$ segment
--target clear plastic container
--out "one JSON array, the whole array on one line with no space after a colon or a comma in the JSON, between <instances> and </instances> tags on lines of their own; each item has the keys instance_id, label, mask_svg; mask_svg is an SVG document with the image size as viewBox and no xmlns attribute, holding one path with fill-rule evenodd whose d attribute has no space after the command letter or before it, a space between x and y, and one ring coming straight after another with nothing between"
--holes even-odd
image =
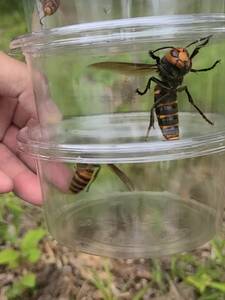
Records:
<instances>
[{"instance_id":1,"label":"clear plastic container","mask_svg":"<svg viewBox=\"0 0 225 300\"><path fill-rule=\"evenodd\" d=\"M43 29L58 27L75 24L118 19L123 19L139 17L186 14L211 13L225 13L225 4L224 0L190 0L186 1L176 0L100 0L23 0L28 27L30 31L39 31Z\"/></svg>"},{"instance_id":2,"label":"clear plastic container","mask_svg":"<svg viewBox=\"0 0 225 300\"><path fill-rule=\"evenodd\" d=\"M224 92L225 14L206 14L196 16L188 15L139 18L76 25L42 32L18 38L12 42L12 49L21 48L26 57L32 76L37 109L40 121L40 127L22 129L18 138L20 150L37 159L45 206L45 212L49 229L53 236L65 245L93 254L127 258L158 256L189 250L201 245L211 239L220 228L224 206L225 118ZM179 136L167 140L158 125L157 117L147 140L146 133L149 125L150 111L154 102L154 81L149 92L142 96L137 93L136 88L143 92L150 77L161 78L159 73L135 74L131 76L130 72L121 72L121 65L117 62L154 64L154 59L149 56L149 50L165 47L186 47L195 40L199 41L187 48L191 54L196 47L192 68L199 69L215 66L207 72L190 73L184 76L184 82L198 107L209 121L204 119L190 102L184 89L177 92L179 121L175 123L179 128ZM162 58L169 49L164 49L156 53ZM198 50L197 46L205 43L209 35L209 42ZM166 106L158 116L162 119ZM155 89L155 96L164 89Z\"/></svg>"},{"instance_id":3,"label":"clear plastic container","mask_svg":"<svg viewBox=\"0 0 225 300\"><path fill-rule=\"evenodd\" d=\"M176 142L161 142L164 149L160 149L160 142L152 145L152 152L132 152L133 156L123 156L123 152L114 151L114 158L105 156L107 148L93 158L88 151L80 152L76 144L67 144L73 135L67 130L54 134L55 144L44 143L43 138L38 138L40 128L25 128L19 133L18 140L20 149L37 160L44 201L44 209L48 227L51 234L64 245L87 253L118 258L130 258L151 257L171 254L196 248L208 241L220 230L224 205L224 186L225 174L224 170L225 156L224 149L225 145L224 134L216 138L218 143L216 147L211 147L203 138L204 149L195 149L196 153L190 153L192 144L187 145L187 149L183 152L176 149ZM61 133L67 141L63 144L58 144L62 138ZM90 178L86 186L85 177ZM118 172L118 168L122 174L122 178Z\"/></svg>"}]
</instances>

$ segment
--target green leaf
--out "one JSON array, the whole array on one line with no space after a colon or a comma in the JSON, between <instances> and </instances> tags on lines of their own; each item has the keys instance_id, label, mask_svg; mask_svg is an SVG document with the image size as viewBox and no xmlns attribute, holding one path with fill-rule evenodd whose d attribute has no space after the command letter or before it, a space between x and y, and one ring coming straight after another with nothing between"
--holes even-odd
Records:
<instances>
[{"instance_id":1,"label":"green leaf","mask_svg":"<svg viewBox=\"0 0 225 300\"><path fill-rule=\"evenodd\" d=\"M7 291L8 300L9 299L18 299L18 297L21 297L24 292L28 289L33 289L36 285L36 278L35 274L31 273L29 273L21 277L15 282L13 284Z\"/></svg>"},{"instance_id":2,"label":"green leaf","mask_svg":"<svg viewBox=\"0 0 225 300\"><path fill-rule=\"evenodd\" d=\"M36 263L39 259L41 255L41 251L37 248L33 248L28 251L26 251L26 257L28 261L32 263Z\"/></svg>"},{"instance_id":3,"label":"green leaf","mask_svg":"<svg viewBox=\"0 0 225 300\"><path fill-rule=\"evenodd\" d=\"M5 249L1 251L0 252L0 264L7 265L9 265L11 267L16 267L18 263L18 260L20 256L20 253L14 249L8 248L9 249Z\"/></svg>"},{"instance_id":4,"label":"green leaf","mask_svg":"<svg viewBox=\"0 0 225 300\"><path fill-rule=\"evenodd\" d=\"M34 288L36 285L36 275L33 273L29 273L25 275L20 278L20 282L24 287L29 288Z\"/></svg>"},{"instance_id":5,"label":"green leaf","mask_svg":"<svg viewBox=\"0 0 225 300\"><path fill-rule=\"evenodd\" d=\"M7 202L6 200L6 205L9 209L12 214L16 216L18 216L22 214L23 213L23 209L19 201L15 199L17 198L14 197L13 198L8 200Z\"/></svg>"},{"instance_id":6,"label":"green leaf","mask_svg":"<svg viewBox=\"0 0 225 300\"><path fill-rule=\"evenodd\" d=\"M158 287L162 290L166 289L165 288L164 275L164 273L162 269L161 263L159 259L153 259L152 261L153 265L151 269L152 277L153 282L158 285Z\"/></svg>"},{"instance_id":7,"label":"green leaf","mask_svg":"<svg viewBox=\"0 0 225 300\"><path fill-rule=\"evenodd\" d=\"M20 297L24 291L24 289L23 285L19 282L15 282L7 291L7 295L8 299L18 299L19 295Z\"/></svg>"},{"instance_id":8,"label":"green leaf","mask_svg":"<svg viewBox=\"0 0 225 300\"><path fill-rule=\"evenodd\" d=\"M224 298L224 294L220 294L222 293L214 290L207 290L207 292L203 294L203 295L198 298L198 300L223 300Z\"/></svg>"},{"instance_id":9,"label":"green leaf","mask_svg":"<svg viewBox=\"0 0 225 300\"><path fill-rule=\"evenodd\" d=\"M192 276L188 276L186 279L186 282L192 285L198 289L200 293L203 293L207 287L211 284L211 277L208 275L204 273L202 275L202 273L200 274L196 274Z\"/></svg>"},{"instance_id":10,"label":"green leaf","mask_svg":"<svg viewBox=\"0 0 225 300\"><path fill-rule=\"evenodd\" d=\"M143 298L145 294L149 288L150 287L144 287L144 288L137 292L135 295L132 299L133 300L139 300L143 299Z\"/></svg>"},{"instance_id":11,"label":"green leaf","mask_svg":"<svg viewBox=\"0 0 225 300\"><path fill-rule=\"evenodd\" d=\"M215 282L211 282L209 285L209 286L222 292L225 293L225 283Z\"/></svg>"},{"instance_id":12,"label":"green leaf","mask_svg":"<svg viewBox=\"0 0 225 300\"><path fill-rule=\"evenodd\" d=\"M42 238L46 235L46 231L44 229L40 228L32 230L30 230L25 234L21 241L21 242L20 246L22 251L26 252L33 248L37 248L38 244Z\"/></svg>"},{"instance_id":13,"label":"green leaf","mask_svg":"<svg viewBox=\"0 0 225 300\"><path fill-rule=\"evenodd\" d=\"M225 252L225 240L219 239L220 238L215 238L215 239L211 241L212 249L215 255L215 256L219 263L223 263L225 259L224 250Z\"/></svg>"},{"instance_id":14,"label":"green leaf","mask_svg":"<svg viewBox=\"0 0 225 300\"><path fill-rule=\"evenodd\" d=\"M91 279L92 282L102 295L102 298L105 300L116 300L113 295L112 292L111 287L111 283L106 279L102 279L99 275L95 269L91 269L93 277Z\"/></svg>"},{"instance_id":15,"label":"green leaf","mask_svg":"<svg viewBox=\"0 0 225 300\"><path fill-rule=\"evenodd\" d=\"M8 224L5 224L0 221L0 234L1 240L5 240L6 235L8 226L6 225Z\"/></svg>"}]
</instances>

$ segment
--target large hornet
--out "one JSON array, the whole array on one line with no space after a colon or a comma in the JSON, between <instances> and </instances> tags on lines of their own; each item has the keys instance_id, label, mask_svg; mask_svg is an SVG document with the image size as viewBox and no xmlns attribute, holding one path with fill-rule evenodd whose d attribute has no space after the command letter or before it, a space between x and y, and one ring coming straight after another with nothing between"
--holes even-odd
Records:
<instances>
[{"instance_id":1,"label":"large hornet","mask_svg":"<svg viewBox=\"0 0 225 300\"><path fill-rule=\"evenodd\" d=\"M88 192L91 185L95 180L96 179L101 168L100 165L90 164L84 164L80 163L76 165L74 174L71 181L70 186L69 188L71 192L77 194L86 189L86 192ZM113 171L124 184L130 192L131 191L135 189L132 183L125 173L118 167L116 165L112 164L108 164L107 166Z\"/></svg>"},{"instance_id":2,"label":"large hornet","mask_svg":"<svg viewBox=\"0 0 225 300\"><path fill-rule=\"evenodd\" d=\"M158 72L159 78L153 76L149 78L146 88L142 91L136 89L137 95L145 95L150 88L153 81L156 84L154 90L154 103L150 110L150 119L146 137L147 140L151 128L154 127L154 111L158 119L158 123L162 133L166 140L174 140L179 139L179 124L178 115L177 92L185 92L190 103L209 124L214 125L212 123L195 103L186 85L182 85L183 79L186 74L190 72L196 73L209 71L215 68L215 66L221 61L219 60L215 61L213 65L209 67L201 69L196 69L192 68L192 59L199 53L200 49L207 45L211 37L212 36L208 36L192 42L184 48L176 48L172 46L162 47L149 52L150 57L155 60L155 64L126 63L127 62L104 62L92 64L90 67L115 71L126 74L145 74L154 71ZM158 52L158 51L166 49L170 49L161 59L156 53ZM196 46L190 55L188 52L187 48L196 44Z\"/></svg>"}]
</instances>

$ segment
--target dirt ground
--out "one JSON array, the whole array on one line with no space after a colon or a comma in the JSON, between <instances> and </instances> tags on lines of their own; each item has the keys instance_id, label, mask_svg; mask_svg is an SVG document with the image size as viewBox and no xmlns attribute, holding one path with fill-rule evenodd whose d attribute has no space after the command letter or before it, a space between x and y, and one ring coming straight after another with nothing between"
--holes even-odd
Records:
<instances>
[{"instance_id":1,"label":"dirt ground","mask_svg":"<svg viewBox=\"0 0 225 300\"><path fill-rule=\"evenodd\" d=\"M171 257L166 257L160 260L161 270L166 283L161 285L156 283L155 275L152 273L153 267L153 261L148 259L130 260L124 260L108 259L81 253L76 253L58 244L55 240L48 236L41 242L42 255L40 261L35 265L31 267L23 266L13 271L4 267L0 267L0 300L7 300L6 293L8 286L14 282L20 275L30 271L35 272L37 276L37 286L34 292L23 295L22 300L52 300L56 299L61 300L96 300L100 299L113 300L137 300L141 299L146 300L150 299L165 300L192 300L197 299L193 288L181 282L173 280L170 275ZM24 217L23 231L38 224L42 223L42 218L39 213L33 212ZM193 252L191 252L203 261L206 257L210 256L210 247L208 244ZM101 283L99 288L93 281L97 279ZM100 288L103 282L104 287Z\"/></svg>"}]
</instances>

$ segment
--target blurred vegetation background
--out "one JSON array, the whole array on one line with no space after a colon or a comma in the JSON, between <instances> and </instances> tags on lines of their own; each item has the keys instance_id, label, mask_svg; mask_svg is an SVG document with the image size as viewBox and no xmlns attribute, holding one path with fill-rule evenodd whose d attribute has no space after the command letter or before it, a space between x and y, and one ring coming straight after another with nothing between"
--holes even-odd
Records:
<instances>
[{"instance_id":1,"label":"blurred vegetation background","mask_svg":"<svg viewBox=\"0 0 225 300\"><path fill-rule=\"evenodd\" d=\"M12 39L21 34L22 34L26 33L27 29L26 28L25 18L23 9L23 5L21 0L12 0L8 1L2 0L0 2L0 50L1 50L7 53L9 52L9 44Z\"/></svg>"},{"instance_id":2,"label":"blurred vegetation background","mask_svg":"<svg viewBox=\"0 0 225 300\"><path fill-rule=\"evenodd\" d=\"M205 300L225 300L225 239L216 239L210 244L195 252L178 255L160 260L143 260L132 265L132 262L108 261L101 259L91 258L89 262L88 273L85 265L88 260L88 256L74 257L54 243L44 240L40 247L40 242L47 233L42 228L42 219L37 211L33 212L29 206L24 206L21 201L12 194L1 195L0 204L0 300L14 299L33 300L61 299L65 300L90 299L119 300L119 299L138 300L158 299L163 300L175 299L180 300L192 300L196 299ZM9 53L9 42L17 36L27 32L24 14L21 0L0 0L0 50Z\"/></svg>"}]
</instances>

